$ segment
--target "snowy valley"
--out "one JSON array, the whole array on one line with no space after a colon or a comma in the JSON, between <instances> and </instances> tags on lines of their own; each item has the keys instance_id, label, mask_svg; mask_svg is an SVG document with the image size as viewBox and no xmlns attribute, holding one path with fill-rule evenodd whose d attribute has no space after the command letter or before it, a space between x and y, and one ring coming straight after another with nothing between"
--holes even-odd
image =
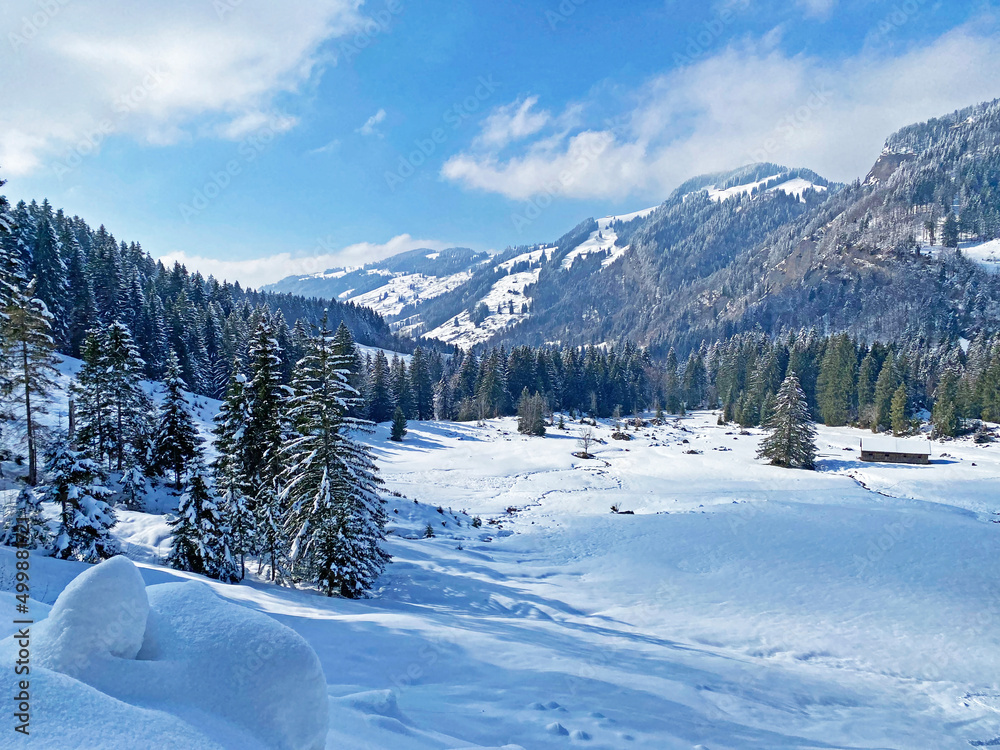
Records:
<instances>
[{"instance_id":1,"label":"snowy valley","mask_svg":"<svg viewBox=\"0 0 1000 750\"><path fill-rule=\"evenodd\" d=\"M133 648L83 675L61 666L38 672L37 715L62 717L62 726L47 722L34 747L66 747L100 715L105 747L124 747L163 730L190 748L302 747L318 713L306 710L320 690L330 711L323 747L336 749L523 748L785 748L841 747L956 748L990 744L1000 738L1000 600L996 597L1000 539L1000 449L966 439L933 444L931 466L862 464L857 447L865 431L820 427L817 473L770 467L755 458L761 432L718 425L715 412L625 428L630 440L614 440L608 419L593 428L568 418L541 438L519 435L511 418L475 423L412 422L402 443L391 442L386 424L368 438L386 481L390 564L370 599L349 601L252 580L230 586L162 566L167 531L163 514L125 513L115 533L136 560L151 601L150 618L170 617L163 606L200 613L187 629L214 623L202 647L174 639L158 657L151 630L133 632ZM196 685L203 670L225 670L208 683L234 701L228 708L178 702L167 682L129 687L142 673L159 674L171 660L199 658L193 648L207 648L212 660L183 673ZM279 627L275 649L301 649L304 640L318 656L326 684L298 682L283 650L254 653L225 634ZM37 557L32 563L32 610L40 621L63 589L89 566ZM15 553L0 550L0 587L13 590ZM580 433L594 432L593 459L576 458ZM281 710L281 721L260 716L263 689ZM86 596L84 607L99 607L106 594ZM14 691L13 672L3 671L3 691ZM274 691L285 679L296 685L279 698Z\"/></svg>"}]
</instances>

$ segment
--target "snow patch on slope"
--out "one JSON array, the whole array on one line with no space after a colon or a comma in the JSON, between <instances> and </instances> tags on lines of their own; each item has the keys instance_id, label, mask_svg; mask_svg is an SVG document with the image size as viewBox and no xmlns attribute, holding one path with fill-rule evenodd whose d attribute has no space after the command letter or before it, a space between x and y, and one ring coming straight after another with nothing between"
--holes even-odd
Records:
<instances>
[{"instance_id":1,"label":"snow patch on slope","mask_svg":"<svg viewBox=\"0 0 1000 750\"><path fill-rule=\"evenodd\" d=\"M499 332L530 317L530 312L522 312L522 305L529 300L524 294L526 287L537 282L541 266L525 271L509 273L517 264L528 262L533 265L543 263L546 253L551 253L552 247L543 247L515 257L496 265L495 269L507 271L507 275L495 282L489 292L476 304L485 304L490 312L483 322L477 326L466 309L425 335L453 345L467 348L486 341ZM513 313L509 310L513 302Z\"/></svg>"},{"instance_id":2,"label":"snow patch on slope","mask_svg":"<svg viewBox=\"0 0 1000 750\"><path fill-rule=\"evenodd\" d=\"M456 288L471 278L472 274L470 270L443 277L428 276L423 274L409 274L393 276L391 272L382 270L379 274L391 276L384 285L363 294L352 296L350 291L341 297L356 304L371 308L385 317L396 317L408 305L435 298Z\"/></svg>"},{"instance_id":3,"label":"snow patch on slope","mask_svg":"<svg viewBox=\"0 0 1000 750\"><path fill-rule=\"evenodd\" d=\"M602 252L609 251L610 255L602 262L602 267L606 267L626 253L630 246L619 247L614 245L618 238L617 233L611 228L611 224L616 221L627 222L635 218L647 216L655 210L657 206L623 215L605 217L598 220L598 230L591 233L590 237L567 254L562 263L562 269L570 269L576 259L586 257L595 252Z\"/></svg>"},{"instance_id":4,"label":"snow patch on slope","mask_svg":"<svg viewBox=\"0 0 1000 750\"><path fill-rule=\"evenodd\" d=\"M985 242L966 246L962 246L961 251L964 256L972 260L993 273L1000 273L1000 239L995 239Z\"/></svg>"}]
</instances>

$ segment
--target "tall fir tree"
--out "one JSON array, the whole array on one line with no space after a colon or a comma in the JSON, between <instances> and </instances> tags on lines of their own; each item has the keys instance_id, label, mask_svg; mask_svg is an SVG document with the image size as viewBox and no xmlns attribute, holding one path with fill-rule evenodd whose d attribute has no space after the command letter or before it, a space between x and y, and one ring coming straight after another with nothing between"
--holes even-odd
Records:
<instances>
[{"instance_id":1,"label":"tall fir tree","mask_svg":"<svg viewBox=\"0 0 1000 750\"><path fill-rule=\"evenodd\" d=\"M170 471L173 475L175 488L180 490L185 473L190 464L199 457L201 441L185 392L186 386L182 378L180 363L172 348L169 352L163 384L164 394L160 405L152 451L152 469L161 476Z\"/></svg>"},{"instance_id":2,"label":"tall fir tree","mask_svg":"<svg viewBox=\"0 0 1000 750\"><path fill-rule=\"evenodd\" d=\"M60 442L55 448L47 464L47 482L44 489L43 500L57 504L60 508L53 555L62 559L72 559L94 563L120 553L120 546L110 532L117 522L116 514L107 501L112 493L104 484L105 477L100 465L81 452L73 449L65 442Z\"/></svg>"},{"instance_id":3,"label":"tall fir tree","mask_svg":"<svg viewBox=\"0 0 1000 750\"><path fill-rule=\"evenodd\" d=\"M8 369L5 386L20 403L20 410L24 424L28 458L27 483L33 487L38 482L38 415L45 413L45 406L55 385L57 359L54 354L55 343L51 335L51 316L42 301L34 296L34 281L24 290L14 289L0 321L0 334L4 358Z\"/></svg>"},{"instance_id":4,"label":"tall fir tree","mask_svg":"<svg viewBox=\"0 0 1000 750\"><path fill-rule=\"evenodd\" d=\"M901 384L897 389L893 397L891 405L891 426L893 434L897 436L908 434L910 428L909 423L908 396L905 385Z\"/></svg>"},{"instance_id":5,"label":"tall fir tree","mask_svg":"<svg viewBox=\"0 0 1000 750\"><path fill-rule=\"evenodd\" d=\"M172 530L171 549L166 562L172 567L205 575L228 582L239 581L239 568L230 549L229 538L230 531L224 514L220 509L218 500L207 481L204 470L199 461L192 469L188 487L180 499L176 514L169 523Z\"/></svg>"},{"instance_id":6,"label":"tall fir tree","mask_svg":"<svg viewBox=\"0 0 1000 750\"><path fill-rule=\"evenodd\" d=\"M290 541L289 558L297 575L323 586L329 596L336 593L349 597L361 596L371 587L389 559L380 546L384 537L385 514L382 501L377 491L380 481L369 448L349 437L349 431L371 428L347 415L357 395L346 378L346 358L330 345L324 321L307 354L296 367L288 415L296 436L286 446L283 454L287 468L283 478L282 498L288 510L284 528Z\"/></svg>"},{"instance_id":7,"label":"tall fir tree","mask_svg":"<svg viewBox=\"0 0 1000 750\"><path fill-rule=\"evenodd\" d=\"M821 417L827 426L844 426L852 419L855 411L855 395L857 391L856 360L856 348L846 334L833 337L828 342L820 368L817 384L817 398Z\"/></svg>"},{"instance_id":8,"label":"tall fir tree","mask_svg":"<svg viewBox=\"0 0 1000 750\"><path fill-rule=\"evenodd\" d=\"M122 472L127 465L149 466L152 402L141 387L144 365L127 327L121 323L113 323L90 333L85 343L83 353L84 364L78 374L72 390L77 400L77 419L79 430L76 439L81 447L98 461L106 460L108 469Z\"/></svg>"},{"instance_id":9,"label":"tall fir tree","mask_svg":"<svg viewBox=\"0 0 1000 750\"><path fill-rule=\"evenodd\" d=\"M429 420L434 418L434 393L428 359L423 349L418 346L414 351L411 361L410 370L410 382L413 400L413 417L419 420Z\"/></svg>"},{"instance_id":10,"label":"tall fir tree","mask_svg":"<svg viewBox=\"0 0 1000 750\"><path fill-rule=\"evenodd\" d=\"M385 422L391 418L394 406L390 389L390 377L388 361L384 353L380 349L375 355L370 373L368 391L368 419L375 423Z\"/></svg>"},{"instance_id":11,"label":"tall fir tree","mask_svg":"<svg viewBox=\"0 0 1000 750\"><path fill-rule=\"evenodd\" d=\"M785 379L776 395L771 418L765 426L769 433L762 441L757 458L766 458L775 466L810 469L814 467L816 449L815 442L815 432L805 395L794 372L791 372Z\"/></svg>"}]
</instances>

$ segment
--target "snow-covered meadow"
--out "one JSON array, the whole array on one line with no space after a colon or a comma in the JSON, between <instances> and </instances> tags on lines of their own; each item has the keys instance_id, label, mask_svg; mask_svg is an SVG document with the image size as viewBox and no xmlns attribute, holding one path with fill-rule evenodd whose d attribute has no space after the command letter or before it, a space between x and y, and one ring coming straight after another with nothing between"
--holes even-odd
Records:
<instances>
[{"instance_id":1,"label":"snow-covered meadow","mask_svg":"<svg viewBox=\"0 0 1000 750\"><path fill-rule=\"evenodd\" d=\"M79 678L94 688L71 687L65 674L47 675L37 684L59 699L39 697L33 747L66 747L72 731L44 718L82 711L110 712L114 726L100 747L153 747L149 725L180 733L187 747L281 747L262 729L253 695L290 679L284 658L258 658L231 634L251 626L234 614L246 608L294 631L315 650L324 671L329 714L326 748L718 748L956 748L1000 742L1000 445L977 446L966 440L935 445L930 467L860 463L857 430L819 428L819 472L774 469L754 459L761 433L717 426L711 413L631 431L632 440L612 440L609 423L596 427L595 459L577 459L577 421L537 439L520 436L512 418L474 424L412 422L402 444L389 442L387 425L371 437L385 480L390 518L389 550L395 558L372 599L351 602L251 581L237 586L205 582L221 599L217 607L196 588L157 586L198 577L163 568L154 561L167 544L165 517L124 513L118 533L139 562L152 610L190 606L185 628L210 630L193 645L215 655L201 664L182 639L168 637L168 665L115 666L127 686L106 684L107 670ZM243 705L226 712L177 697L176 688L141 691L135 675L172 667L175 680L193 680L253 662L253 676L230 675L247 694L227 693ZM35 559L32 595L47 606L86 565ZM13 551L0 549L0 589L12 589ZM297 724L309 690L281 704ZM13 674L5 669L2 689L8 694ZM277 630L294 651L297 640Z\"/></svg>"}]
</instances>

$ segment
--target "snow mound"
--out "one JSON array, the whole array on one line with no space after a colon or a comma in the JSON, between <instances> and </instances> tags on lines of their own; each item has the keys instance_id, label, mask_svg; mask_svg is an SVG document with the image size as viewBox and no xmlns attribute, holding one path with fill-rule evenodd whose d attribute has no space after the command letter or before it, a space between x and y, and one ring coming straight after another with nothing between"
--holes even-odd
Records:
<instances>
[{"instance_id":1,"label":"snow mound","mask_svg":"<svg viewBox=\"0 0 1000 750\"><path fill-rule=\"evenodd\" d=\"M139 571L127 558L118 556L82 572L62 591L45 619L32 626L32 689L37 698L35 713L45 721L32 728L32 747L80 747L79 738L101 737L102 749L159 747L315 750L325 747L329 712L325 678L317 655L301 636L268 616L217 597L208 585L194 581L145 586ZM18 643L11 637L0 642L0 659L13 663ZM13 669L2 671L0 691L14 691Z\"/></svg>"},{"instance_id":2,"label":"snow mound","mask_svg":"<svg viewBox=\"0 0 1000 750\"><path fill-rule=\"evenodd\" d=\"M271 748L324 748L329 717L326 681L318 656L301 636L268 616L218 598L205 583L193 582L158 584L148 588L151 611L147 637L138 658L164 663L174 669L180 668L180 679L156 686L157 690L170 690L169 700L219 715L245 728Z\"/></svg>"},{"instance_id":3,"label":"snow mound","mask_svg":"<svg viewBox=\"0 0 1000 750\"><path fill-rule=\"evenodd\" d=\"M72 581L59 596L48 615L36 628L36 643L33 655L41 666L78 678L101 662L111 658L134 659L142 646L149 609L144 582L136 566L124 556L117 556L87 570Z\"/></svg>"}]
</instances>

